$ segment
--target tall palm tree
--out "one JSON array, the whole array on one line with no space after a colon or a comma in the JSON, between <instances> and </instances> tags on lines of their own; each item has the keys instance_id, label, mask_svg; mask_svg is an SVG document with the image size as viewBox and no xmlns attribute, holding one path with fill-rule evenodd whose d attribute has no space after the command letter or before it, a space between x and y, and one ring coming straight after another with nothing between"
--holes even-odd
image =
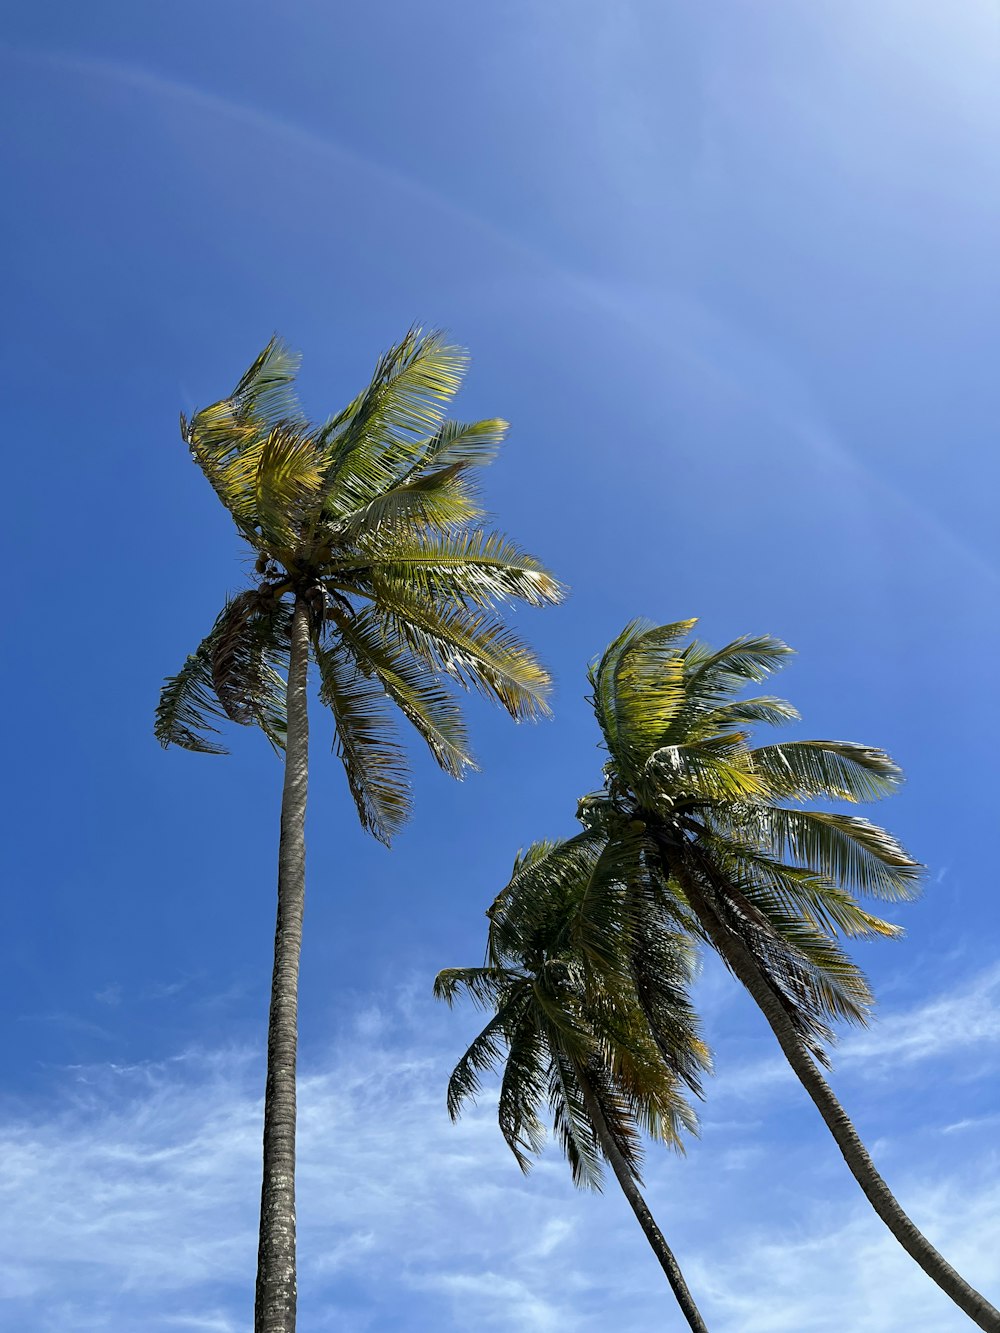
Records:
<instances>
[{"instance_id":1,"label":"tall palm tree","mask_svg":"<svg viewBox=\"0 0 1000 1333\"><path fill-rule=\"evenodd\" d=\"M695 640L680 646L695 621L653 627L638 621L629 624L590 671L592 701L609 756L603 789L581 800L577 815L610 856L630 863L635 902L647 895L672 913L677 928L690 930L712 945L759 1005L789 1063L817 1107L867 1199L906 1251L980 1328L1000 1333L1000 1313L953 1269L906 1215L877 1170L846 1113L823 1076L831 1019L863 1023L873 1000L864 977L837 942L837 937L896 936L899 929L865 910L858 897L905 901L917 892L921 868L890 835L861 817L802 806L808 800L866 802L892 793L901 781L901 771L882 750L843 741L802 740L753 746L750 728L757 723L778 724L799 716L789 703L773 697L736 698L745 686L763 681L789 654L787 646L772 637L743 637L715 652ZM583 906L575 930L584 955L598 962L608 947L608 921L617 915L617 938L634 949L647 924L597 893Z\"/></svg>"},{"instance_id":2,"label":"tall palm tree","mask_svg":"<svg viewBox=\"0 0 1000 1333\"><path fill-rule=\"evenodd\" d=\"M574 928L581 902L598 891L605 902L627 898L630 886L619 877L616 853L590 834L565 842L534 844L515 864L511 881L490 909L491 923L486 967L442 970L435 980L435 995L452 1003L462 991L493 1015L458 1063L448 1083L448 1107L453 1120L480 1089L480 1073L503 1066L499 1104L499 1126L519 1165L525 1172L546 1138L542 1116L546 1102L576 1185L600 1188L602 1156L610 1165L693 1331L708 1333L680 1270L640 1191L641 1132L681 1149L683 1130L693 1131L697 1123L684 1091L700 1092L700 1075L710 1064L687 994L694 954L688 936L677 933L653 904L649 910L661 928L647 933L655 960L647 1006L654 1024L637 1001L630 970L617 971L615 950L605 950L598 973L575 947Z\"/></svg>"},{"instance_id":3,"label":"tall palm tree","mask_svg":"<svg viewBox=\"0 0 1000 1333\"><path fill-rule=\"evenodd\" d=\"M224 719L259 727L285 758L279 849L277 926L268 1036L259 1257L255 1309L255 1333L293 1333L296 1315L295 1218L294 1194L298 975L305 879L304 831L308 764L307 674L310 660L318 670L320 701L331 710L337 749L363 826L387 845L410 811L405 759L395 735L394 705L414 726L441 767L458 777L473 763L462 715L446 681L476 689L500 702L516 720L546 713L547 672L494 612L495 603L511 599L537 605L559 601L562 589L540 563L501 534L483 530L471 474L493 458L507 427L500 419L466 424L445 420L446 407L461 383L466 355L437 335L412 331L380 360L369 386L322 426L305 419L291 389L299 360L273 338L228 397L181 422L183 439L256 559L253 583L228 600L213 627L161 693L154 729L162 744L221 754L217 724Z\"/></svg>"}]
</instances>

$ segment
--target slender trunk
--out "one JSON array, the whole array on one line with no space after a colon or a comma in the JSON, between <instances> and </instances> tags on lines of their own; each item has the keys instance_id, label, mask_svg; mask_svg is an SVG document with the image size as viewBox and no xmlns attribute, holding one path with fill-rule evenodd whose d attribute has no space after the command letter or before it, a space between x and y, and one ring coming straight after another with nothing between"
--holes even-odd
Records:
<instances>
[{"instance_id":1,"label":"slender trunk","mask_svg":"<svg viewBox=\"0 0 1000 1333\"><path fill-rule=\"evenodd\" d=\"M695 876L683 875L682 883L686 896L714 947L757 1004L772 1029L787 1060L815 1104L855 1178L873 1208L902 1247L970 1319L988 1333L1000 1333L1000 1313L950 1265L908 1217L877 1170L853 1124L809 1053L805 1050L779 998L759 968L749 948L721 921Z\"/></svg>"},{"instance_id":2,"label":"slender trunk","mask_svg":"<svg viewBox=\"0 0 1000 1333\"><path fill-rule=\"evenodd\" d=\"M708 1329L689 1291L678 1263L660 1231L608 1126L596 1094L584 1070L577 1065L576 1071L581 1087L588 1116L596 1132L602 1149L663 1271L693 1333L708 1333Z\"/></svg>"},{"instance_id":3,"label":"slender trunk","mask_svg":"<svg viewBox=\"0 0 1000 1333\"><path fill-rule=\"evenodd\" d=\"M263 1143L263 1170L254 1333L294 1333L296 1322L296 1255L295 1166L298 979L305 890L305 822L308 770L307 682L309 631L307 606L297 597L294 611L287 688L287 731L278 864L278 905L268 1037Z\"/></svg>"}]
</instances>

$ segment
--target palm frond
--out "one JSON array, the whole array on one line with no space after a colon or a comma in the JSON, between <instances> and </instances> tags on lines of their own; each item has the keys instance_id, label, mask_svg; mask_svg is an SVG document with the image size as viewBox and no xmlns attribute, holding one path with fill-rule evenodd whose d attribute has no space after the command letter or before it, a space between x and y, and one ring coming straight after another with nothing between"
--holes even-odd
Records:
<instances>
[{"instance_id":1,"label":"palm frond","mask_svg":"<svg viewBox=\"0 0 1000 1333\"><path fill-rule=\"evenodd\" d=\"M903 933L901 927L877 917L863 909L850 891L825 876L805 866L787 864L757 847L744 845L713 834L705 844L713 849L713 856L724 855L731 864L738 866L740 877L752 899L757 885L790 910L799 914L818 930L834 939L839 933L849 938L897 938Z\"/></svg>"},{"instance_id":2,"label":"palm frond","mask_svg":"<svg viewBox=\"0 0 1000 1333\"><path fill-rule=\"evenodd\" d=\"M378 607L389 619L390 625L412 652L436 671L445 673L466 688L471 685L487 697L498 700L516 720L531 720L551 713L546 700L551 679L527 645L495 617L484 611L457 603L434 604L402 591L382 590Z\"/></svg>"},{"instance_id":3,"label":"palm frond","mask_svg":"<svg viewBox=\"0 0 1000 1333\"><path fill-rule=\"evenodd\" d=\"M301 410L292 386L301 363L301 354L292 351L284 341L275 334L241 378L229 400L237 419L253 419L270 428L280 422L301 421Z\"/></svg>"},{"instance_id":4,"label":"palm frond","mask_svg":"<svg viewBox=\"0 0 1000 1333\"><path fill-rule=\"evenodd\" d=\"M590 668L589 677L594 691L593 698L598 720L613 758L634 778L651 752L662 743L684 699L684 659L674 646L697 622L691 619L657 627L637 619L630 623L608 648L598 664Z\"/></svg>"},{"instance_id":5,"label":"palm frond","mask_svg":"<svg viewBox=\"0 0 1000 1333\"><path fill-rule=\"evenodd\" d=\"M545 1102L551 1053L539 1026L526 988L523 994L523 1006L517 1019L509 1025L508 1051L498 1097L498 1120L501 1132L521 1170L527 1174L533 1157L544 1147L546 1132L540 1114Z\"/></svg>"},{"instance_id":6,"label":"palm frond","mask_svg":"<svg viewBox=\"0 0 1000 1333\"><path fill-rule=\"evenodd\" d=\"M352 655L361 673L373 675L424 740L438 764L453 776L461 777L466 769L475 767L461 708L452 697L436 672L423 660L411 653L391 622L370 607L349 615L334 602L326 613L333 619L340 642Z\"/></svg>"},{"instance_id":7,"label":"palm frond","mask_svg":"<svg viewBox=\"0 0 1000 1333\"><path fill-rule=\"evenodd\" d=\"M253 479L252 518L260 528L264 544L269 551L293 550L302 539L306 514L315 505L321 486L325 458L312 432L306 427L282 424L272 428L258 455Z\"/></svg>"},{"instance_id":8,"label":"palm frond","mask_svg":"<svg viewBox=\"0 0 1000 1333\"><path fill-rule=\"evenodd\" d=\"M800 719L799 711L785 700L769 695L721 704L705 714L704 723L706 730L711 732L756 724L779 725Z\"/></svg>"},{"instance_id":9,"label":"palm frond","mask_svg":"<svg viewBox=\"0 0 1000 1333\"><path fill-rule=\"evenodd\" d=\"M209 738L220 733L215 721L225 720L227 716L215 693L212 666L212 637L211 633L186 660L179 672L164 681L155 715L154 734L164 748L172 744L197 752L215 754L227 754L225 747Z\"/></svg>"},{"instance_id":10,"label":"palm frond","mask_svg":"<svg viewBox=\"0 0 1000 1333\"><path fill-rule=\"evenodd\" d=\"M912 900L919 892L923 869L888 832L862 818L833 812L765 807L737 807L716 812L716 817L740 840L767 849L780 860L788 859L835 883L887 901Z\"/></svg>"},{"instance_id":11,"label":"palm frond","mask_svg":"<svg viewBox=\"0 0 1000 1333\"><path fill-rule=\"evenodd\" d=\"M300 359L280 339L272 338L229 397L195 413L190 422L181 414L181 432L196 461L244 535L250 537L248 521L240 512L248 469L239 465L240 456L248 451L260 450L272 427L281 422L301 421L301 414L292 387Z\"/></svg>"},{"instance_id":12,"label":"palm frond","mask_svg":"<svg viewBox=\"0 0 1000 1333\"><path fill-rule=\"evenodd\" d=\"M332 518L345 518L393 487L403 472L423 459L427 435L433 435L442 424L445 407L459 388L468 358L464 351L448 344L441 333L424 334L415 328L381 358L369 386L322 433L323 441L332 445L332 460L327 472L324 489L326 510Z\"/></svg>"},{"instance_id":13,"label":"palm frond","mask_svg":"<svg viewBox=\"0 0 1000 1333\"><path fill-rule=\"evenodd\" d=\"M410 794L405 755L396 740L394 720L388 709L388 698L380 682L363 675L353 657L339 645L328 649L314 636L313 647L321 678L320 699L332 710L336 731L336 750L343 763L362 826L388 846L410 814Z\"/></svg>"},{"instance_id":14,"label":"palm frond","mask_svg":"<svg viewBox=\"0 0 1000 1333\"><path fill-rule=\"evenodd\" d=\"M564 595L564 589L536 558L526 553L502 533L476 530L457 534L437 533L391 536L366 559L359 560L357 568L370 572L377 588L380 581L394 588L406 585L417 588L426 599L460 600L485 608L512 598L534 606L559 603ZM350 565L342 565L338 571L350 575Z\"/></svg>"},{"instance_id":15,"label":"palm frond","mask_svg":"<svg viewBox=\"0 0 1000 1333\"><path fill-rule=\"evenodd\" d=\"M775 798L805 800L817 797L854 802L874 801L895 792L904 780L901 770L884 751L860 744L829 740L805 740L773 744L751 750L747 758L753 770L764 780Z\"/></svg>"},{"instance_id":16,"label":"palm frond","mask_svg":"<svg viewBox=\"0 0 1000 1333\"><path fill-rule=\"evenodd\" d=\"M370 545L373 537L415 535L425 531L452 532L482 517L483 512L467 475L468 464L454 463L418 475L403 484L391 486L339 520L336 526L338 540L345 543L358 539L363 533Z\"/></svg>"},{"instance_id":17,"label":"palm frond","mask_svg":"<svg viewBox=\"0 0 1000 1333\"><path fill-rule=\"evenodd\" d=\"M227 716L239 725L258 725L276 750L284 749L286 725L286 682L279 669L286 664L290 648L291 610L287 605L267 594L267 590L247 589L228 601L212 632L210 652L212 679L216 695Z\"/></svg>"},{"instance_id":18,"label":"palm frond","mask_svg":"<svg viewBox=\"0 0 1000 1333\"><path fill-rule=\"evenodd\" d=\"M602 850L603 839L589 831L571 839L536 842L517 856L508 884L499 892L487 913L489 920L488 959L497 966L509 963L535 965L548 952L561 953L568 944L571 925L571 907L576 901L580 884L586 882Z\"/></svg>"},{"instance_id":19,"label":"palm frond","mask_svg":"<svg viewBox=\"0 0 1000 1333\"><path fill-rule=\"evenodd\" d=\"M569 1164L575 1185L600 1191L603 1179L602 1156L596 1132L588 1114L583 1093L573 1059L558 1048L553 1049L549 1075L548 1101L553 1118L555 1136Z\"/></svg>"},{"instance_id":20,"label":"palm frond","mask_svg":"<svg viewBox=\"0 0 1000 1333\"><path fill-rule=\"evenodd\" d=\"M686 800L739 801L768 795L768 788L760 777L748 767L738 749L731 755L715 752L706 746L668 745L655 750L649 757L642 775L642 786L672 802Z\"/></svg>"}]
</instances>

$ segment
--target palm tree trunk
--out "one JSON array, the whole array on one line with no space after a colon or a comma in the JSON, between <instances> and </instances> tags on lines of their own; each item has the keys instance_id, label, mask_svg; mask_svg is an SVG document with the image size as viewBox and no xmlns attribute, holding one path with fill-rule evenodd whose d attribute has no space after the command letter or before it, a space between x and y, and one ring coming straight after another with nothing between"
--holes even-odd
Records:
<instances>
[{"instance_id":1,"label":"palm tree trunk","mask_svg":"<svg viewBox=\"0 0 1000 1333\"><path fill-rule=\"evenodd\" d=\"M287 731L278 864L278 905L268 1037L263 1143L263 1170L254 1333L294 1333L296 1322L296 1241L295 1186L296 1085L298 981L305 889L305 823L308 771L308 729L307 688L309 621L306 603L299 596L294 609L287 687Z\"/></svg>"},{"instance_id":2,"label":"palm tree trunk","mask_svg":"<svg viewBox=\"0 0 1000 1333\"><path fill-rule=\"evenodd\" d=\"M597 1096L585 1072L580 1066L576 1066L576 1072L583 1095L588 1117L596 1132L602 1149L663 1271L693 1333L708 1333L708 1329L689 1291L678 1263L657 1225L637 1185L633 1175L608 1126Z\"/></svg>"},{"instance_id":3,"label":"palm tree trunk","mask_svg":"<svg viewBox=\"0 0 1000 1333\"><path fill-rule=\"evenodd\" d=\"M871 1205L902 1247L969 1318L987 1333L1000 1333L1000 1311L975 1290L940 1254L905 1213L876 1168L851 1121L810 1054L805 1050L778 996L764 976L747 946L719 917L695 875L681 873L684 893L714 947L755 1001L771 1027L788 1062L814 1102L851 1171Z\"/></svg>"}]
</instances>

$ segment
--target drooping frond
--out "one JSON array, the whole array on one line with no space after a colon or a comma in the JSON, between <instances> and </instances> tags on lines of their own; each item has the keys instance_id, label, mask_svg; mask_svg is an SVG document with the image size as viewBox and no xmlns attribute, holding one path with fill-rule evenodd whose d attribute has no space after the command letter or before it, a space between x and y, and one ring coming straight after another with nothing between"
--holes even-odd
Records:
<instances>
[{"instance_id":1,"label":"drooping frond","mask_svg":"<svg viewBox=\"0 0 1000 1333\"><path fill-rule=\"evenodd\" d=\"M718 810L714 817L738 839L768 850L779 860L790 860L835 883L886 901L907 901L918 895L923 869L888 832L862 818L833 812L761 806Z\"/></svg>"},{"instance_id":2,"label":"drooping frond","mask_svg":"<svg viewBox=\"0 0 1000 1333\"><path fill-rule=\"evenodd\" d=\"M549 1086L548 1097L555 1135L569 1163L574 1185L600 1191L603 1179L602 1156L595 1128L589 1117L575 1062L557 1045L553 1050L549 1073Z\"/></svg>"},{"instance_id":3,"label":"drooping frond","mask_svg":"<svg viewBox=\"0 0 1000 1333\"><path fill-rule=\"evenodd\" d=\"M270 601L257 590L247 590L226 603L210 632L176 675L165 680L155 717L154 733L164 747L174 744L198 752L224 754L226 748L210 738L220 733L216 723L226 719L242 725L259 725L275 749L283 748L285 728L285 682L279 671L288 650L289 612L280 602Z\"/></svg>"},{"instance_id":4,"label":"drooping frond","mask_svg":"<svg viewBox=\"0 0 1000 1333\"><path fill-rule=\"evenodd\" d=\"M209 738L220 733L214 722L227 719L227 715L216 695L213 682L211 647L213 638L210 634L187 659L178 673L166 679L162 688L155 716L154 733L165 749L172 744L201 753L226 754L225 747Z\"/></svg>"},{"instance_id":5,"label":"drooping frond","mask_svg":"<svg viewBox=\"0 0 1000 1333\"><path fill-rule=\"evenodd\" d=\"M902 772L886 753L876 748L850 742L823 740L802 740L775 744L750 750L748 758L753 771L766 782L772 796L777 799L805 800L818 797L855 802L873 801L895 792L902 782Z\"/></svg>"},{"instance_id":6,"label":"drooping frond","mask_svg":"<svg viewBox=\"0 0 1000 1333\"><path fill-rule=\"evenodd\" d=\"M370 607L355 614L348 613L333 603L328 613L334 620L339 641L353 657L361 673L373 675L421 736L440 766L455 777L461 777L466 768L475 768L461 708L451 695L436 672L423 660L412 653L392 624Z\"/></svg>"},{"instance_id":7,"label":"drooping frond","mask_svg":"<svg viewBox=\"0 0 1000 1333\"><path fill-rule=\"evenodd\" d=\"M689 846L673 868L688 896L697 890L708 899L709 909L724 929L738 937L753 956L757 967L783 1007L805 1048L822 1064L829 1065L826 1047L835 1039L830 1023L831 1018L864 1023L872 998L862 973L833 940L796 911L790 911L754 877L745 877L741 864L727 857L723 849L709 845Z\"/></svg>"},{"instance_id":8,"label":"drooping frond","mask_svg":"<svg viewBox=\"0 0 1000 1333\"><path fill-rule=\"evenodd\" d=\"M816 928L834 939L839 933L848 938L897 938L903 933L901 928L864 910L849 889L807 866L788 864L756 846L743 844L713 833L709 844L717 857L721 855L738 867L742 883L749 886L748 895L752 898L758 887L789 910L798 913Z\"/></svg>"},{"instance_id":9,"label":"drooping frond","mask_svg":"<svg viewBox=\"0 0 1000 1333\"><path fill-rule=\"evenodd\" d=\"M380 682L363 674L352 656L339 645L327 648L315 637L313 647L321 678L320 699L332 711L336 730L336 750L342 761L362 825L387 846L405 822L410 812L410 793L405 756L395 737L395 723L388 706L389 700Z\"/></svg>"},{"instance_id":10,"label":"drooping frond","mask_svg":"<svg viewBox=\"0 0 1000 1333\"><path fill-rule=\"evenodd\" d=\"M276 749L284 748L286 724L286 682L279 669L286 663L290 647L291 612L289 607L263 590L248 588L229 601L217 621L210 638L211 675L216 697L229 719L241 725L258 725Z\"/></svg>"},{"instance_id":11,"label":"drooping frond","mask_svg":"<svg viewBox=\"0 0 1000 1333\"><path fill-rule=\"evenodd\" d=\"M530 990L527 984L523 993L522 1007L516 1023L509 1025L508 1052L501 1081L498 1102L498 1122L503 1137L523 1172L529 1172L532 1157L542 1150L547 1134L540 1114L545 1105L551 1054L530 1001Z\"/></svg>"},{"instance_id":12,"label":"drooping frond","mask_svg":"<svg viewBox=\"0 0 1000 1333\"><path fill-rule=\"evenodd\" d=\"M432 604L413 594L385 590L377 603L379 611L387 617L391 631L401 637L411 651L436 671L445 673L464 687L473 686L486 696L499 701L516 720L529 720L550 714L546 699L551 679L527 645L495 617L485 611L455 603Z\"/></svg>"},{"instance_id":13,"label":"drooping frond","mask_svg":"<svg viewBox=\"0 0 1000 1333\"><path fill-rule=\"evenodd\" d=\"M512 1017L522 1008L516 998L505 1002L475 1038L457 1063L449 1079L447 1101L449 1115L454 1120L458 1118L465 1103L476 1099L481 1091L481 1074L495 1069L502 1061Z\"/></svg>"},{"instance_id":14,"label":"drooping frond","mask_svg":"<svg viewBox=\"0 0 1000 1333\"><path fill-rule=\"evenodd\" d=\"M511 970L498 967L478 967L474 968L450 968L439 971L434 982L433 993L435 998L443 1000L451 1007L462 993L468 995L479 1008L496 1007L498 1000L502 1003L517 979Z\"/></svg>"}]
</instances>

